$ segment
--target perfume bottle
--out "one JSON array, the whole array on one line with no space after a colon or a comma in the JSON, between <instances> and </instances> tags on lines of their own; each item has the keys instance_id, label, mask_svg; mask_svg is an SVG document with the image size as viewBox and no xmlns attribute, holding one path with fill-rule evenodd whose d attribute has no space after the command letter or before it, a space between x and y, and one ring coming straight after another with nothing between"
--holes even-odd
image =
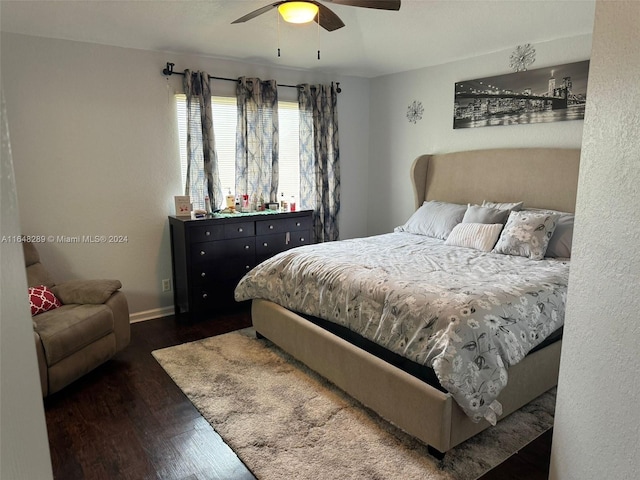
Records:
<instances>
[{"instance_id":1,"label":"perfume bottle","mask_svg":"<svg viewBox=\"0 0 640 480\"><path fill-rule=\"evenodd\" d=\"M227 208L231 208L234 207L235 203L235 198L233 194L232 195L231 190L230 188L226 197L226 204Z\"/></svg>"}]
</instances>

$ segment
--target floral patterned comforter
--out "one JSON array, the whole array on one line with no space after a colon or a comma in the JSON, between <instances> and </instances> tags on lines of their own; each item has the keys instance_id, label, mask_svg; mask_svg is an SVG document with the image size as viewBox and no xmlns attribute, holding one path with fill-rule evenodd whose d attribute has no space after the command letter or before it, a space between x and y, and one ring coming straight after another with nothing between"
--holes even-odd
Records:
<instances>
[{"instance_id":1,"label":"floral patterned comforter","mask_svg":"<svg viewBox=\"0 0 640 480\"><path fill-rule=\"evenodd\" d=\"M439 380L471 419L477 422L484 418L494 425L503 408L496 399L508 380L507 368L521 360L527 353L563 324L569 268L569 262L553 259L536 261L517 256L488 253L466 248L446 246L442 240L402 232L306 246L283 252L257 266L240 281L234 293L237 301L263 297L291 310L329 320L344 326L396 353L433 368Z\"/></svg>"}]
</instances>

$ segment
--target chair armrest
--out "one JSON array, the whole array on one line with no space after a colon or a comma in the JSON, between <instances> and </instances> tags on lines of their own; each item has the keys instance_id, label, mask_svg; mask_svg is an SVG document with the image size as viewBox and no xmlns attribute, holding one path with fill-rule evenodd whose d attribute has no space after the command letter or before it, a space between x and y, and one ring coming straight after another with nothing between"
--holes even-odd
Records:
<instances>
[{"instance_id":1,"label":"chair armrest","mask_svg":"<svg viewBox=\"0 0 640 480\"><path fill-rule=\"evenodd\" d=\"M72 280L53 286L52 290L55 296L64 304L103 304L110 298L113 293L122 287L120 280L102 280Z\"/></svg>"}]
</instances>

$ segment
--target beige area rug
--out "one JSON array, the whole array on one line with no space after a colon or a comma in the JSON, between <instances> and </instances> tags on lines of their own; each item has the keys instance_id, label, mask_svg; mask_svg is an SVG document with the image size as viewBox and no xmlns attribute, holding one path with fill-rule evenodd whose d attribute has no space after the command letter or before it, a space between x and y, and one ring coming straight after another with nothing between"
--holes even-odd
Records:
<instances>
[{"instance_id":1,"label":"beige area rug","mask_svg":"<svg viewBox=\"0 0 640 480\"><path fill-rule=\"evenodd\" d=\"M555 401L555 390L550 391L489 429L453 449L440 462L428 454L426 446L383 420L268 341L256 339L252 328L155 351L153 355L195 406L259 480L325 479L374 479L471 480L477 478L506 459L552 426Z\"/></svg>"}]
</instances>

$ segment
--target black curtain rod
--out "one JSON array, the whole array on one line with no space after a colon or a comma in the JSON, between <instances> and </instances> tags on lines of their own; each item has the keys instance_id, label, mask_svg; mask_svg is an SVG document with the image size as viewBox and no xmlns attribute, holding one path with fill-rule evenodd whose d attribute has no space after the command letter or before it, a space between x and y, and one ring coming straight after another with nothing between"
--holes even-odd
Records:
<instances>
[{"instance_id":1,"label":"black curtain rod","mask_svg":"<svg viewBox=\"0 0 640 480\"><path fill-rule=\"evenodd\" d=\"M182 72L174 71L173 69L175 65L174 63L167 62L166 67L162 71L163 75L170 76L175 74L183 76L186 75ZM220 77L208 75L209 79L238 82L238 79L228 78L224 77ZM299 88L299 85L277 84L278 87ZM340 82L336 82L336 89L337 93L341 93Z\"/></svg>"}]
</instances>

